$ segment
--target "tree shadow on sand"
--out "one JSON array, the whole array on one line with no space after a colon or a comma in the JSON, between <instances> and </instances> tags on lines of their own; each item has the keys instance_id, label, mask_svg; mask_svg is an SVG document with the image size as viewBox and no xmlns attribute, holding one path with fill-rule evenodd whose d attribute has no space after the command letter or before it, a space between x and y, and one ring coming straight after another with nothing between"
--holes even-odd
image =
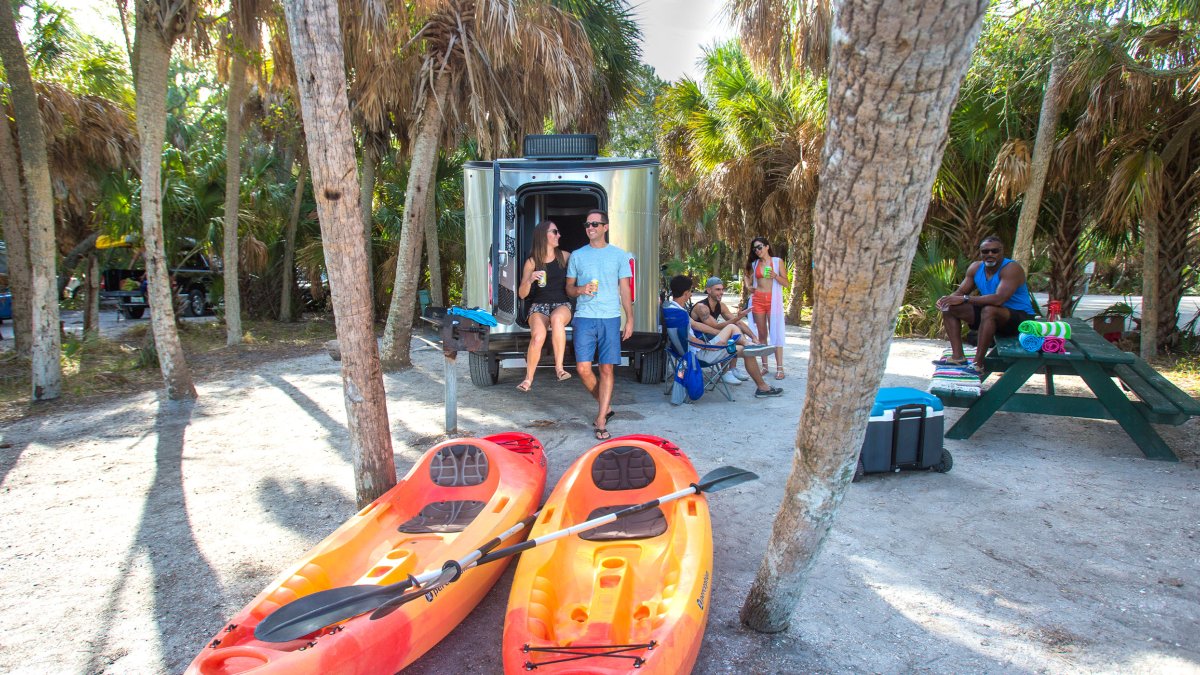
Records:
<instances>
[{"instance_id":1,"label":"tree shadow on sand","mask_svg":"<svg viewBox=\"0 0 1200 675\"><path fill-rule=\"evenodd\" d=\"M210 590L220 587L219 579L197 544L188 515L183 480L183 457L186 431L193 413L194 403L160 400L156 425L155 475L146 499L134 542L120 566L118 581L109 594L109 600L97 622L99 627L92 643L96 646L84 672L101 672L114 656L100 646L117 640L111 634L132 570L141 555L149 560L153 583L153 614L165 670L176 673L182 670L189 656L199 649L212 630L224 620L220 605L213 603Z\"/></svg>"}]
</instances>

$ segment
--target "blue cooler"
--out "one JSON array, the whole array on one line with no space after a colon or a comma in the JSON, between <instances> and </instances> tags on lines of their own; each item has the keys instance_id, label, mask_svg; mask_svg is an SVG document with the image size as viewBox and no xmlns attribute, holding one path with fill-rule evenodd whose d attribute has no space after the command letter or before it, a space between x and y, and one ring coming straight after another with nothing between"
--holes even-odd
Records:
<instances>
[{"instance_id":1,"label":"blue cooler","mask_svg":"<svg viewBox=\"0 0 1200 675\"><path fill-rule=\"evenodd\" d=\"M871 414L854 479L857 480L867 473L894 472L902 469L948 471L952 466L951 454L943 448L944 420L942 402L937 396L917 389L903 387L879 388Z\"/></svg>"}]
</instances>

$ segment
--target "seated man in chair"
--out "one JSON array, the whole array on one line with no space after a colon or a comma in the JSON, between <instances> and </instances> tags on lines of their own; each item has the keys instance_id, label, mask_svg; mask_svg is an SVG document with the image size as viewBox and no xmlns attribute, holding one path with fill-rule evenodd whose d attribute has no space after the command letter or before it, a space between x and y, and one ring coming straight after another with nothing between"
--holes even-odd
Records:
<instances>
[{"instance_id":1,"label":"seated man in chair","mask_svg":"<svg viewBox=\"0 0 1200 675\"><path fill-rule=\"evenodd\" d=\"M705 323L698 321L693 318L690 323L693 333L700 333L708 336L709 340L702 340L689 334L689 346L702 362L711 362L721 359L725 354L721 350L705 349L696 349L693 345L722 345L740 334L734 325L728 325L718 330ZM743 344L736 344L737 354L743 358L745 370L758 388L754 396L760 398L778 396L783 393L782 388L768 386L764 381L756 357L746 354ZM686 306L691 297L692 281L687 276L679 275L672 278L669 283L672 299L666 303L666 307L676 308L686 312Z\"/></svg>"},{"instance_id":2,"label":"seated man in chair","mask_svg":"<svg viewBox=\"0 0 1200 675\"><path fill-rule=\"evenodd\" d=\"M736 332L749 338L754 335L744 320L752 310L748 307L738 312L730 311L722 302L725 289L724 281L720 277L712 276L705 283L706 299L691 306L690 315L692 320L705 324L717 331L721 331L728 326L736 326ZM736 364L725 373L724 380L727 384L736 384L751 379ZM700 333L696 336L707 341L715 334Z\"/></svg>"}]
</instances>

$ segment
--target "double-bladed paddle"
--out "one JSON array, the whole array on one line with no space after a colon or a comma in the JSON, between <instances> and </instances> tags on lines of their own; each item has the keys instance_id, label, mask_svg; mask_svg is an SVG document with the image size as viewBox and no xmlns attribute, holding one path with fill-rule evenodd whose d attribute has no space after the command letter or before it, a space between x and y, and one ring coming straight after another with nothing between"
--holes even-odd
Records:
<instances>
[{"instance_id":1,"label":"double-bladed paddle","mask_svg":"<svg viewBox=\"0 0 1200 675\"><path fill-rule=\"evenodd\" d=\"M281 607L263 619L255 629L255 638L265 642L284 642L301 638L326 626L343 621L373 610L372 619L382 618L401 606L419 597L427 596L431 599L443 587L457 580L467 569L517 554L543 544L604 525L623 518L693 494L710 493L729 488L758 478L757 474L732 466L724 466L707 473L701 480L671 494L532 539L493 551L501 542L533 523L538 514L531 516L461 559L448 561L442 567L388 586L360 585L335 588L308 595Z\"/></svg>"}]
</instances>

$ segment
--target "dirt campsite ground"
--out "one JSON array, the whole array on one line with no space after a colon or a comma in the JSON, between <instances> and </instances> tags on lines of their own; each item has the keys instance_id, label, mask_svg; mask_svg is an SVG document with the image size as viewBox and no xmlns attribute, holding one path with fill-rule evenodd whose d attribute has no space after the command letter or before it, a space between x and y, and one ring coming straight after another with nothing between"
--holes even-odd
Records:
<instances>
[{"instance_id":1,"label":"dirt campsite ground","mask_svg":"<svg viewBox=\"0 0 1200 675\"><path fill-rule=\"evenodd\" d=\"M784 397L757 401L743 385L732 404L710 394L694 405L672 408L657 387L637 385L624 370L618 378L613 433L658 433L682 446L702 473L727 463L757 471L763 479L712 496L716 565L710 618L696 673L897 672L1200 672L1200 421L1158 429L1184 461L1148 462L1115 423L1001 413L968 441L946 441L956 461L952 472L876 476L852 485L786 634L758 635L740 627L737 616L764 550L790 465L793 434L803 398L808 354L808 332L790 328ZM309 356L249 365L243 373L202 382L194 405L165 403L154 392L19 419L0 432L0 673L172 673L181 671L220 626L289 563L354 512L353 485L338 365L316 349ZM474 435L529 428L547 445L551 486L576 456L592 444L589 401L578 381L539 376L531 394L515 391L516 373L504 372L501 385L486 391L472 387L459 364L460 426ZM397 468L402 474L442 431L442 360L439 352L420 345L413 370L386 376ZM416 673L497 673L501 670L500 633L511 570L466 621L410 670ZM892 345L884 385L923 387L940 343L899 339Z\"/></svg>"}]
</instances>

